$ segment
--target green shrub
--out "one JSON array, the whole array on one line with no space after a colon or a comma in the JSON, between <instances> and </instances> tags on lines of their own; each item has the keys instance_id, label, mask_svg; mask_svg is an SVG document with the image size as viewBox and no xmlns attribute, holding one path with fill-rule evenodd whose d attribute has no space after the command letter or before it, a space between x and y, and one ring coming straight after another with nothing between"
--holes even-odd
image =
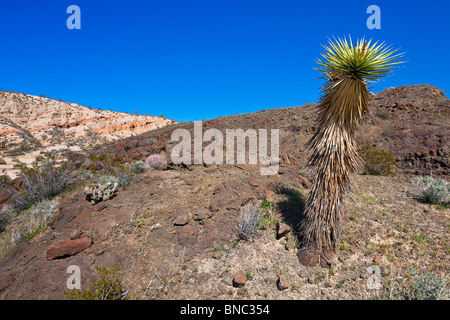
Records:
<instances>
[{"instance_id":1,"label":"green shrub","mask_svg":"<svg viewBox=\"0 0 450 320\"><path fill-rule=\"evenodd\" d=\"M407 278L399 277L392 279L388 279L384 285L384 288L375 299L391 300L448 300L449 296L448 283L448 277L442 276L436 273L429 272L422 270L418 273L415 268L411 268L411 279Z\"/></svg>"},{"instance_id":2,"label":"green shrub","mask_svg":"<svg viewBox=\"0 0 450 320\"><path fill-rule=\"evenodd\" d=\"M260 207L266 212L262 215L262 218L258 221L256 225L257 229L262 230L266 230L270 228L275 229L276 229L277 221L274 216L273 213L274 203L270 201L266 200L265 200L260 203Z\"/></svg>"},{"instance_id":3,"label":"green shrub","mask_svg":"<svg viewBox=\"0 0 450 320\"><path fill-rule=\"evenodd\" d=\"M365 173L372 175L390 176L394 176L397 174L392 170L398 166L393 156L388 152L383 149L379 150L373 147L362 147L361 152L362 159L365 161Z\"/></svg>"},{"instance_id":4,"label":"green shrub","mask_svg":"<svg viewBox=\"0 0 450 320\"><path fill-rule=\"evenodd\" d=\"M88 171L96 175L110 176L114 176L118 181L120 187L124 188L130 184L132 179L133 175L139 174L145 171L145 165L143 161L136 161L132 163L124 163L119 160L112 152L102 152L104 153L92 154L87 158L83 168Z\"/></svg>"},{"instance_id":5,"label":"green shrub","mask_svg":"<svg viewBox=\"0 0 450 320\"><path fill-rule=\"evenodd\" d=\"M121 281L120 268L116 266L113 266L112 270L109 270L104 266L101 267L95 266L97 273L97 277L92 280L92 291L87 290L81 291L74 289L68 291L64 291L67 300L127 300L131 297L123 289Z\"/></svg>"},{"instance_id":6,"label":"green shrub","mask_svg":"<svg viewBox=\"0 0 450 320\"><path fill-rule=\"evenodd\" d=\"M410 291L409 299L414 300L444 300L448 298L449 292L447 288L447 283L446 279L441 277L434 273L424 272L419 273L421 274L416 274L412 285Z\"/></svg>"},{"instance_id":7,"label":"green shrub","mask_svg":"<svg viewBox=\"0 0 450 320\"><path fill-rule=\"evenodd\" d=\"M448 203L450 198L449 196L450 192L450 184L442 179L436 178L436 179L430 176L426 176L422 177L419 177L412 181L412 182L420 192L420 196L419 197L422 202L433 204Z\"/></svg>"}]
</instances>

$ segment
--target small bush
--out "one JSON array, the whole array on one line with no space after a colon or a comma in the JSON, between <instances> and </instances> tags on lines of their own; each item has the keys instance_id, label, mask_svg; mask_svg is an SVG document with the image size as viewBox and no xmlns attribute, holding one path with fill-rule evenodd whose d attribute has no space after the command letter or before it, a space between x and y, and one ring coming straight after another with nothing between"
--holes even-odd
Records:
<instances>
[{"instance_id":1,"label":"small bush","mask_svg":"<svg viewBox=\"0 0 450 320\"><path fill-rule=\"evenodd\" d=\"M262 230L266 230L270 228L275 229L276 229L277 221L274 216L273 213L274 203L270 201L266 200L265 200L260 203L260 206L265 212L257 223L256 225L257 229Z\"/></svg>"},{"instance_id":2,"label":"small bush","mask_svg":"<svg viewBox=\"0 0 450 320\"><path fill-rule=\"evenodd\" d=\"M12 206L8 204L4 204L1 209L0 212L0 233L4 231L9 223L17 214L17 213Z\"/></svg>"},{"instance_id":3,"label":"small bush","mask_svg":"<svg viewBox=\"0 0 450 320\"><path fill-rule=\"evenodd\" d=\"M434 273L424 272L419 273L421 274L416 274L411 288L410 293L408 298L411 300L443 300L448 298L449 293L447 289L447 281Z\"/></svg>"},{"instance_id":4,"label":"small bush","mask_svg":"<svg viewBox=\"0 0 450 320\"><path fill-rule=\"evenodd\" d=\"M436 178L436 179L430 176L423 176L425 177L420 177L412 181L420 193L419 197L422 202L433 204L448 203L450 199L449 195L450 193L450 184L442 179Z\"/></svg>"},{"instance_id":5,"label":"small bush","mask_svg":"<svg viewBox=\"0 0 450 320\"><path fill-rule=\"evenodd\" d=\"M382 119L386 120L390 118L390 113L387 111L381 111L381 110L377 112L376 115L378 117Z\"/></svg>"},{"instance_id":6,"label":"small bush","mask_svg":"<svg viewBox=\"0 0 450 320\"><path fill-rule=\"evenodd\" d=\"M32 229L38 227L47 225L54 217L59 209L59 202L54 200L43 200L35 205L30 212L30 216L33 217L32 224Z\"/></svg>"},{"instance_id":7,"label":"small bush","mask_svg":"<svg viewBox=\"0 0 450 320\"><path fill-rule=\"evenodd\" d=\"M24 181L25 187L18 195L13 197L15 207L21 210L29 207L33 204L44 200L59 194L70 184L75 181L74 168L72 162L68 161L60 163L51 158L38 157L35 162L33 162L32 167L28 167L24 164L21 163L15 166L20 169L18 176Z\"/></svg>"},{"instance_id":8,"label":"small bush","mask_svg":"<svg viewBox=\"0 0 450 320\"><path fill-rule=\"evenodd\" d=\"M114 155L110 152L103 152L105 153L92 154L87 158L83 168L95 175L112 176L118 179L119 187L124 188L130 184L132 180L133 175L141 173L143 170L143 161L137 161L133 163L123 163Z\"/></svg>"},{"instance_id":9,"label":"small bush","mask_svg":"<svg viewBox=\"0 0 450 320\"><path fill-rule=\"evenodd\" d=\"M166 157L160 154L153 154L149 156L148 156L145 161L145 167L148 169L159 170L163 170L167 168L167 161Z\"/></svg>"},{"instance_id":10,"label":"small bush","mask_svg":"<svg viewBox=\"0 0 450 320\"><path fill-rule=\"evenodd\" d=\"M393 279L388 279L384 284L384 289L379 294L374 297L375 299L390 300L448 300L449 296L448 283L448 277L442 276L436 273L429 272L422 270L418 273L415 268L411 268L411 278L398 277Z\"/></svg>"},{"instance_id":11,"label":"small bush","mask_svg":"<svg viewBox=\"0 0 450 320\"><path fill-rule=\"evenodd\" d=\"M73 289L70 291L64 291L67 300L127 300L130 298L126 291L125 293L121 282L120 268L113 266L112 270L109 270L104 266L101 267L95 266L97 273L97 277L92 280L92 287L93 291L86 290L80 291Z\"/></svg>"},{"instance_id":12,"label":"small bush","mask_svg":"<svg viewBox=\"0 0 450 320\"><path fill-rule=\"evenodd\" d=\"M240 226L238 234L240 239L247 240L251 239L256 233L257 229L257 225L260 220L262 216L260 213L259 206L254 204L249 204L243 208L243 212L241 218Z\"/></svg>"},{"instance_id":13,"label":"small bush","mask_svg":"<svg viewBox=\"0 0 450 320\"><path fill-rule=\"evenodd\" d=\"M393 156L388 152L382 149L378 150L372 147L362 147L361 152L362 159L365 161L365 172L370 175L393 176L397 174L392 170L398 166Z\"/></svg>"},{"instance_id":14,"label":"small bush","mask_svg":"<svg viewBox=\"0 0 450 320\"><path fill-rule=\"evenodd\" d=\"M1 219L2 231L8 230L11 235L11 243L15 245L22 243L22 242L31 240L35 236L47 228L48 225L54 217L59 208L59 202L52 200L44 200L35 204L34 204L28 209L21 212L11 206L4 206L0 212L0 214L3 218ZM5 246L5 243L1 244Z\"/></svg>"},{"instance_id":15,"label":"small bush","mask_svg":"<svg viewBox=\"0 0 450 320\"><path fill-rule=\"evenodd\" d=\"M145 162L143 161L138 160L131 164L133 174L138 174L143 173L146 169Z\"/></svg>"}]
</instances>

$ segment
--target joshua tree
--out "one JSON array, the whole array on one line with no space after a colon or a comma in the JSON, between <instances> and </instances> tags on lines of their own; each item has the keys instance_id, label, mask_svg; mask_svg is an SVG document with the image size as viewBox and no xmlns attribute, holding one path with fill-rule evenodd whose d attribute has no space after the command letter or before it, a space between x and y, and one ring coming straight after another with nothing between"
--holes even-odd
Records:
<instances>
[{"instance_id":1,"label":"joshua tree","mask_svg":"<svg viewBox=\"0 0 450 320\"><path fill-rule=\"evenodd\" d=\"M307 162L308 169L313 181L306 204L305 217L301 223L302 246L298 254L299 261L306 265L315 265L323 259L327 260L333 257L338 246L340 233L340 221L343 214L342 204L345 194L350 191L350 175L362 161L357 152L354 138L358 123L369 110L372 95L367 86L385 76L400 63L397 59L403 56L383 43L379 44L362 39L353 44L351 38L348 43L345 38L333 41L329 40L329 46L324 46L325 52L322 56L323 60L316 61L322 68L315 69L324 74L326 81L323 88L323 94L318 106L318 115L315 135L307 142L307 147L310 153Z\"/></svg>"}]
</instances>

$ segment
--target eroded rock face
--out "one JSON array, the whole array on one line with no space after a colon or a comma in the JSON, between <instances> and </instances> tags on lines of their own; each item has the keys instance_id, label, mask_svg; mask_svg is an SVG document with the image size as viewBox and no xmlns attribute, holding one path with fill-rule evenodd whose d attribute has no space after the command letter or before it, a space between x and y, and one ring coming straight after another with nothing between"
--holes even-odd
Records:
<instances>
[{"instance_id":1,"label":"eroded rock face","mask_svg":"<svg viewBox=\"0 0 450 320\"><path fill-rule=\"evenodd\" d=\"M0 122L0 135L9 135L20 131L20 128L28 130L36 139L41 140L46 131L55 127L60 129L67 133L77 136L82 136L86 134L85 129L104 137L109 140L116 138L124 138L136 134L140 134L149 130L164 126L172 122L172 120L150 115L135 115L127 113L104 110L99 110L83 106L73 103L54 100L49 98L33 96L20 93L0 91L0 112L3 121Z\"/></svg>"},{"instance_id":2,"label":"eroded rock face","mask_svg":"<svg viewBox=\"0 0 450 320\"><path fill-rule=\"evenodd\" d=\"M77 104L19 93L0 91L0 171L4 169L11 178L16 178L18 170L14 170L14 162L15 158L26 164L31 164L40 153L68 149L76 152L86 148L88 149L105 142L114 141L141 134L148 131L163 127L176 121L150 115L141 115L105 110L95 109Z\"/></svg>"}]
</instances>

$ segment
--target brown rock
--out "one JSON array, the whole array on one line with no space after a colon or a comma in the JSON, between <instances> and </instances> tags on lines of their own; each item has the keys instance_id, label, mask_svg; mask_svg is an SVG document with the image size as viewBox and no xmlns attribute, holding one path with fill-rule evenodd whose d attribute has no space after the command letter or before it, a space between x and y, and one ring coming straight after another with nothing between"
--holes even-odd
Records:
<instances>
[{"instance_id":1,"label":"brown rock","mask_svg":"<svg viewBox=\"0 0 450 320\"><path fill-rule=\"evenodd\" d=\"M184 226L179 228L177 232L177 238L180 245L192 245L197 243L197 238L199 231L195 226L187 225Z\"/></svg>"},{"instance_id":2,"label":"brown rock","mask_svg":"<svg viewBox=\"0 0 450 320\"><path fill-rule=\"evenodd\" d=\"M92 239L86 237L84 238L80 238L72 240L68 239L55 245L50 245L47 250L46 255L47 260L51 260L61 258L63 258L74 255L83 251L88 248L92 245Z\"/></svg>"},{"instance_id":3,"label":"brown rock","mask_svg":"<svg viewBox=\"0 0 450 320\"><path fill-rule=\"evenodd\" d=\"M21 178L14 178L16 179L12 180L14 187L16 190L20 190L21 188L25 186L24 180Z\"/></svg>"},{"instance_id":4,"label":"brown rock","mask_svg":"<svg viewBox=\"0 0 450 320\"><path fill-rule=\"evenodd\" d=\"M373 262L379 264L381 263L381 256L377 254L376 254L374 258L373 257Z\"/></svg>"},{"instance_id":5,"label":"brown rock","mask_svg":"<svg viewBox=\"0 0 450 320\"><path fill-rule=\"evenodd\" d=\"M279 167L278 172L280 174L286 174L288 171L286 167Z\"/></svg>"},{"instance_id":6,"label":"brown rock","mask_svg":"<svg viewBox=\"0 0 450 320\"><path fill-rule=\"evenodd\" d=\"M276 283L277 283L277 287L279 291L284 290L289 288L289 284L286 277L284 275L280 275Z\"/></svg>"},{"instance_id":7,"label":"brown rock","mask_svg":"<svg viewBox=\"0 0 450 320\"><path fill-rule=\"evenodd\" d=\"M302 186L308 189L312 188L311 187L311 184L305 177L299 176L300 184L301 182Z\"/></svg>"},{"instance_id":8,"label":"brown rock","mask_svg":"<svg viewBox=\"0 0 450 320\"><path fill-rule=\"evenodd\" d=\"M279 223L278 221L277 226L277 239L279 239L286 236L292 231L291 227L283 223Z\"/></svg>"},{"instance_id":9,"label":"brown rock","mask_svg":"<svg viewBox=\"0 0 450 320\"><path fill-rule=\"evenodd\" d=\"M183 226L187 224L188 224L191 219L191 217L190 213L185 210L183 210L173 213L172 214L172 215L174 219L174 225L179 226Z\"/></svg>"},{"instance_id":10,"label":"brown rock","mask_svg":"<svg viewBox=\"0 0 450 320\"><path fill-rule=\"evenodd\" d=\"M300 263L305 266L312 267L316 266L319 262L319 254L316 252L312 250L308 250L304 249L306 250L299 250L297 254L297 257Z\"/></svg>"},{"instance_id":11,"label":"brown rock","mask_svg":"<svg viewBox=\"0 0 450 320\"><path fill-rule=\"evenodd\" d=\"M6 288L12 285L14 281L15 277L11 274L6 274L8 275L4 275L0 276L0 292Z\"/></svg>"},{"instance_id":12,"label":"brown rock","mask_svg":"<svg viewBox=\"0 0 450 320\"><path fill-rule=\"evenodd\" d=\"M331 251L326 251L324 252L323 252L320 258L320 265L325 268L331 267L337 263L338 262L338 258L335 252Z\"/></svg>"},{"instance_id":13,"label":"brown rock","mask_svg":"<svg viewBox=\"0 0 450 320\"><path fill-rule=\"evenodd\" d=\"M10 199L11 195L7 192L0 188L0 205L3 204Z\"/></svg>"},{"instance_id":14,"label":"brown rock","mask_svg":"<svg viewBox=\"0 0 450 320\"><path fill-rule=\"evenodd\" d=\"M25 257L32 253L38 246L38 243L35 243L32 248L27 251L23 254L23 257Z\"/></svg>"},{"instance_id":15,"label":"brown rock","mask_svg":"<svg viewBox=\"0 0 450 320\"><path fill-rule=\"evenodd\" d=\"M224 190L225 190L225 188L223 184L224 183L220 183L216 185L215 185L213 193L213 195L217 194Z\"/></svg>"},{"instance_id":16,"label":"brown rock","mask_svg":"<svg viewBox=\"0 0 450 320\"><path fill-rule=\"evenodd\" d=\"M212 215L210 211L206 209L200 209L200 210L194 213L193 215L193 219L196 221L201 221L205 220L209 218L211 218Z\"/></svg>"},{"instance_id":17,"label":"brown rock","mask_svg":"<svg viewBox=\"0 0 450 320\"><path fill-rule=\"evenodd\" d=\"M256 187L257 187L262 184L262 181L260 180L254 179L250 179L248 182L251 186Z\"/></svg>"},{"instance_id":18,"label":"brown rock","mask_svg":"<svg viewBox=\"0 0 450 320\"><path fill-rule=\"evenodd\" d=\"M284 161L287 165L291 165L291 163L290 159L288 155L284 155Z\"/></svg>"},{"instance_id":19,"label":"brown rock","mask_svg":"<svg viewBox=\"0 0 450 320\"><path fill-rule=\"evenodd\" d=\"M269 201L274 202L275 199L275 195L273 191L271 190L266 190L265 195L265 200Z\"/></svg>"},{"instance_id":20,"label":"brown rock","mask_svg":"<svg viewBox=\"0 0 450 320\"><path fill-rule=\"evenodd\" d=\"M247 279L246 275L242 272L238 272L234 275L233 280L233 286L236 287L240 287L244 285L246 283Z\"/></svg>"},{"instance_id":21,"label":"brown rock","mask_svg":"<svg viewBox=\"0 0 450 320\"><path fill-rule=\"evenodd\" d=\"M152 146L153 149L157 151L162 151L166 149L165 143L162 141L156 141Z\"/></svg>"},{"instance_id":22,"label":"brown rock","mask_svg":"<svg viewBox=\"0 0 450 320\"><path fill-rule=\"evenodd\" d=\"M96 205L95 209L98 213L99 212L107 208L107 204L104 202L100 202L100 203Z\"/></svg>"}]
</instances>

